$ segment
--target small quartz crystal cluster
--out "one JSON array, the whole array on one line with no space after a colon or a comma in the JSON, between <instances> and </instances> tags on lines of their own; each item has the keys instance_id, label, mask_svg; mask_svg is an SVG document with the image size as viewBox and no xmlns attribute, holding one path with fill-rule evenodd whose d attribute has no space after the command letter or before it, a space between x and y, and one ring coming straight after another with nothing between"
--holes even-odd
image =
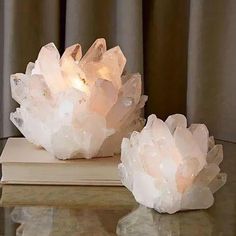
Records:
<instances>
[{"instance_id":1,"label":"small quartz crystal cluster","mask_svg":"<svg viewBox=\"0 0 236 236\"><path fill-rule=\"evenodd\" d=\"M60 159L67 159L79 157L89 158L97 156L109 156L120 151L120 145L123 137L128 137L130 132L141 129L143 125L143 120L140 116L141 110L147 100L147 96L141 96L141 78L140 74L122 75L126 60L121 50L118 46L106 51L106 43L104 39L98 39L94 43L82 58L81 46L77 44L67 48L61 58L57 49L53 43L48 44L41 49L35 63L28 63L25 74L17 73L11 76L11 86L12 96L20 105L15 112L10 114L10 119L26 138L31 142L46 149Z\"/></svg>"},{"instance_id":2,"label":"small quartz crystal cluster","mask_svg":"<svg viewBox=\"0 0 236 236\"><path fill-rule=\"evenodd\" d=\"M136 200L143 205L156 210L161 213L166 212L171 214L181 210L198 209L205 209L210 207L214 201L213 194L226 183L226 173L220 173L219 165L223 159L223 152L222 145L215 145L213 136L209 137L209 133L207 127L203 124L193 124L187 128L187 122L185 117L179 113L174 115L169 116L165 122L159 119L154 115L150 115L146 125L141 132L133 132L130 138L124 138L122 142L121 159L122 163L118 165L122 182L133 194Z\"/></svg>"}]
</instances>

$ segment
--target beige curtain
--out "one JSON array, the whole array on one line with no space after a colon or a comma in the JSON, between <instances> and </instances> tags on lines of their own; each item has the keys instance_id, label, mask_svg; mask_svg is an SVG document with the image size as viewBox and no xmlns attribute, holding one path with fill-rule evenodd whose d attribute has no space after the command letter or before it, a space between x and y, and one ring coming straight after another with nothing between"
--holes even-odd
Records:
<instances>
[{"instance_id":1,"label":"beige curtain","mask_svg":"<svg viewBox=\"0 0 236 236\"><path fill-rule=\"evenodd\" d=\"M147 114L156 113L160 117L164 119L170 114L177 113L186 113L186 97L187 75L187 62L188 40L188 29L189 1L153 0L149 1L144 1L144 62L145 90L149 97L148 103L146 108Z\"/></svg>"},{"instance_id":2,"label":"beige curtain","mask_svg":"<svg viewBox=\"0 0 236 236\"><path fill-rule=\"evenodd\" d=\"M65 46L80 42L85 51L94 40L99 37L106 37L109 47L119 44L127 57L128 61L126 70L132 72L143 71L145 92L150 97L146 109L146 115L156 113L159 117L164 118L173 113L180 113L187 114L189 122L202 122L208 125L211 133L220 139L236 142L236 42L236 0L184 0L180 1L162 0L150 0L146 1L134 0L0 0L0 133L0 137L16 136L17 132L9 120L9 113L14 110L16 105L11 98L9 86L9 75L16 72L23 72L28 61L34 61L41 46L49 42L53 41L62 52Z\"/></svg>"},{"instance_id":3,"label":"beige curtain","mask_svg":"<svg viewBox=\"0 0 236 236\"><path fill-rule=\"evenodd\" d=\"M60 48L60 2L56 0L38 0L34 1L28 0L0 0L1 6L1 15L2 21L0 22L1 26L1 36L2 38L0 43L1 53L0 57L1 73L0 85L1 105L0 111L1 118L0 131L1 137L6 137L18 134L18 132L9 120L9 113L14 110L17 104L12 100L10 92L9 81L10 74L18 72L24 72L26 66L29 61L34 61L36 58L41 46L52 41Z\"/></svg>"},{"instance_id":4,"label":"beige curtain","mask_svg":"<svg viewBox=\"0 0 236 236\"><path fill-rule=\"evenodd\" d=\"M236 0L198 0L196 1L192 0L190 6L189 44L188 59L188 76L187 99L187 111L190 122L205 122L208 126L210 130L217 138L230 141L236 142L236 22Z\"/></svg>"}]
</instances>

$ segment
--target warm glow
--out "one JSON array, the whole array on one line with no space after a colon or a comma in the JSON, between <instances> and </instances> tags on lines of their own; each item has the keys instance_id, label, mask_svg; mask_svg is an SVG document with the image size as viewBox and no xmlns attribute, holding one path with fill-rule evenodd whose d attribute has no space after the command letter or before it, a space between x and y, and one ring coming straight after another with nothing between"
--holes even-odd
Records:
<instances>
[{"instance_id":1,"label":"warm glow","mask_svg":"<svg viewBox=\"0 0 236 236\"><path fill-rule=\"evenodd\" d=\"M125 57L119 47L107 51L106 43L104 39L97 39L84 56L82 57L81 47L78 43L67 48L60 58L59 53L53 42L44 46L40 51L37 60L27 66L27 70L25 74L17 73L11 76L11 86L12 96L21 106L13 113L11 113L11 120L27 139L36 145L44 148L59 159L91 158L93 157L112 156L119 153L121 142L123 137L128 137L130 132L141 129L144 123L144 119L140 115L148 96L141 96L141 77L136 74L125 75L124 79L122 74L126 61Z\"/></svg>"},{"instance_id":2,"label":"warm glow","mask_svg":"<svg viewBox=\"0 0 236 236\"><path fill-rule=\"evenodd\" d=\"M105 80L110 80L110 76L111 72L110 71L107 67L104 66L102 67L98 70L98 72L102 78L107 79Z\"/></svg>"},{"instance_id":3,"label":"warm glow","mask_svg":"<svg viewBox=\"0 0 236 236\"><path fill-rule=\"evenodd\" d=\"M79 90L88 94L89 92L88 86L78 77L79 78L76 78L72 80L71 79L72 87L73 87Z\"/></svg>"}]
</instances>

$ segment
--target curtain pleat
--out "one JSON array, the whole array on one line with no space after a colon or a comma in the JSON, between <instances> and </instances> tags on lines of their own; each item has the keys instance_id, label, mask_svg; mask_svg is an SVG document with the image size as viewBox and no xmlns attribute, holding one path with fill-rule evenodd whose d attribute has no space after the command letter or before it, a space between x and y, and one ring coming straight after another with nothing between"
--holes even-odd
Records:
<instances>
[{"instance_id":1,"label":"curtain pleat","mask_svg":"<svg viewBox=\"0 0 236 236\"><path fill-rule=\"evenodd\" d=\"M160 118L164 119L169 115L175 113L186 114L186 95L187 73L187 59L188 37L189 0L178 1L166 0L151 0L149 1L144 1L144 81L145 91L149 97L145 111L147 115L154 113Z\"/></svg>"},{"instance_id":2,"label":"curtain pleat","mask_svg":"<svg viewBox=\"0 0 236 236\"><path fill-rule=\"evenodd\" d=\"M38 1L26 0L21 1L15 0L8 0L1 2L4 15L0 16L4 19L1 23L3 32L2 36L3 38L0 43L2 50L3 48L1 59L2 70L1 77L1 87L0 91L2 104L0 108L2 121L0 131L1 137L6 137L19 134L9 119L10 112L14 110L17 105L11 97L9 79L11 74L18 72L24 72L27 64L30 61L35 61L40 48L46 43L53 42L60 48L60 20L59 22L60 14L60 2L56 0L42 0Z\"/></svg>"},{"instance_id":3,"label":"curtain pleat","mask_svg":"<svg viewBox=\"0 0 236 236\"><path fill-rule=\"evenodd\" d=\"M232 0L225 1L217 0L211 1L200 0L196 1L191 1L190 12L190 25L189 40L188 63L188 88L187 105L188 117L190 122L198 122L207 124L210 131L216 138L225 140L236 141L236 29L235 25L236 19L236 1Z\"/></svg>"}]
</instances>

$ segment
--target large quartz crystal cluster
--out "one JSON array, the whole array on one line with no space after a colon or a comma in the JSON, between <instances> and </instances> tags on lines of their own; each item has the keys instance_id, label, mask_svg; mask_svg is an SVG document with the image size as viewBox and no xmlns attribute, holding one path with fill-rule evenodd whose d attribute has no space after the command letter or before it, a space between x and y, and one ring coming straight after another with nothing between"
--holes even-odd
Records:
<instances>
[{"instance_id":1,"label":"large quartz crystal cluster","mask_svg":"<svg viewBox=\"0 0 236 236\"><path fill-rule=\"evenodd\" d=\"M28 63L25 74L18 73L11 76L11 89L13 98L20 104L20 108L17 108L15 112L11 114L10 119L27 139L31 142L46 149L60 159L67 159L79 157L90 158L96 156L110 156L119 151L122 138L128 136L131 131L142 129L143 121L140 117L141 108L143 107L147 98L146 96L141 96L141 76L138 74L126 75L122 75L126 60L122 52L118 46L106 51L106 43L104 39L98 39L94 43L82 58L81 46L77 44L67 48L61 58L57 49L53 43L48 44L41 49L35 63Z\"/></svg>"},{"instance_id":2,"label":"large quartz crystal cluster","mask_svg":"<svg viewBox=\"0 0 236 236\"><path fill-rule=\"evenodd\" d=\"M169 116L165 122L159 119L154 115L150 115L146 125L141 132L133 132L130 139L124 138L122 142L121 158L122 162L119 166L122 182L133 194L137 202L161 212L174 213L181 210L210 208L214 201L213 194L226 183L226 174L220 172L219 165L223 159L223 154L222 145L215 145L213 136L209 137L209 133L207 127L202 124L192 124L188 129L186 118L182 115L176 114Z\"/></svg>"}]
</instances>

